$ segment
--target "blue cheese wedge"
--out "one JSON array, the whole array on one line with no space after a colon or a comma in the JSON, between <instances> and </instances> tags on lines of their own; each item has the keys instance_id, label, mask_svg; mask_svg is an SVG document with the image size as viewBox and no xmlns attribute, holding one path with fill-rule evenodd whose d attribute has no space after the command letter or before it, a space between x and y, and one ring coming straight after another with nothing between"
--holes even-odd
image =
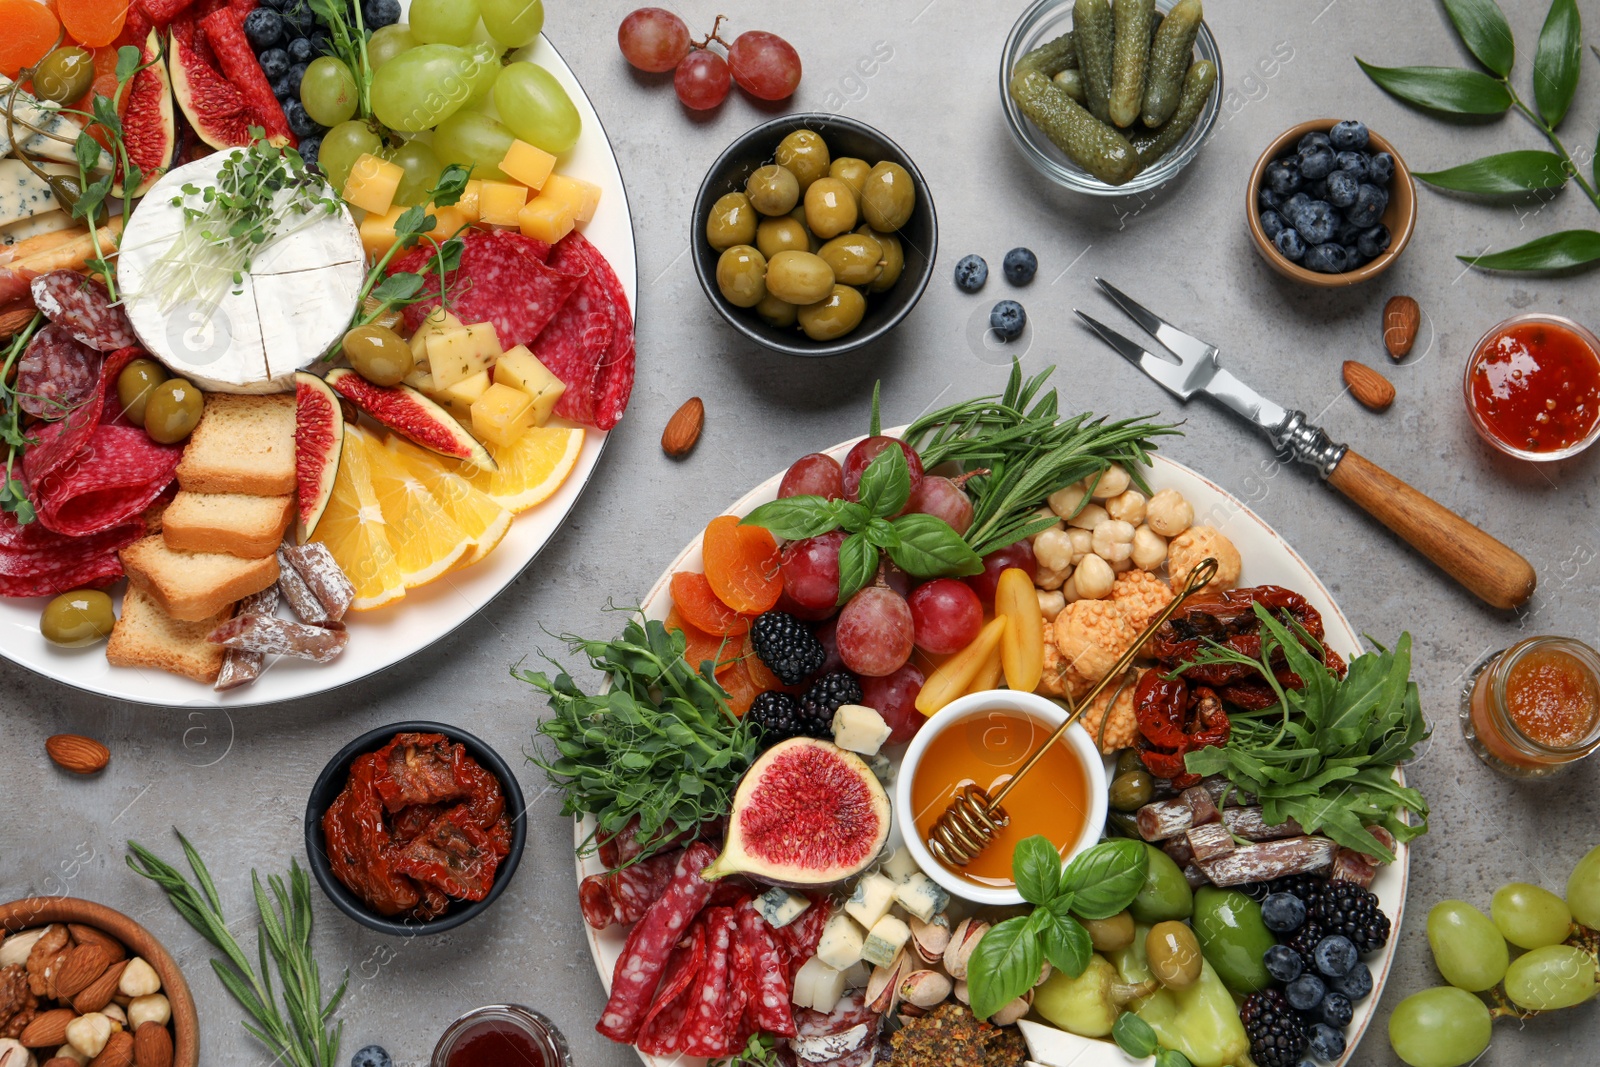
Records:
<instances>
[{"instance_id":1,"label":"blue cheese wedge","mask_svg":"<svg viewBox=\"0 0 1600 1067\"><path fill-rule=\"evenodd\" d=\"M46 181L34 174L22 161L14 159L0 159L0 226L10 230L33 219L58 211L61 207ZM58 164L44 164L39 168L49 175L77 175L76 168Z\"/></svg>"},{"instance_id":2,"label":"blue cheese wedge","mask_svg":"<svg viewBox=\"0 0 1600 1067\"><path fill-rule=\"evenodd\" d=\"M915 874L921 874L920 869L908 848L902 845L889 855L880 868L881 873L895 883L905 882Z\"/></svg>"},{"instance_id":3,"label":"blue cheese wedge","mask_svg":"<svg viewBox=\"0 0 1600 1067\"><path fill-rule=\"evenodd\" d=\"M875 755L888 739L892 731L880 714L874 709L863 705L845 704L838 707L832 721L832 730L835 744L844 749L869 757Z\"/></svg>"},{"instance_id":4,"label":"blue cheese wedge","mask_svg":"<svg viewBox=\"0 0 1600 1067\"><path fill-rule=\"evenodd\" d=\"M908 912L924 922L930 922L949 905L950 894L920 870L895 887L893 895L894 901Z\"/></svg>"},{"instance_id":5,"label":"blue cheese wedge","mask_svg":"<svg viewBox=\"0 0 1600 1067\"><path fill-rule=\"evenodd\" d=\"M779 887L774 887L755 899L753 903L754 908L771 927L780 928L794 921L812 904L809 898Z\"/></svg>"},{"instance_id":6,"label":"blue cheese wedge","mask_svg":"<svg viewBox=\"0 0 1600 1067\"><path fill-rule=\"evenodd\" d=\"M861 951L861 959L878 966L889 966L910 937L910 929L906 922L893 915L884 915L871 929L864 940Z\"/></svg>"},{"instance_id":7,"label":"blue cheese wedge","mask_svg":"<svg viewBox=\"0 0 1600 1067\"><path fill-rule=\"evenodd\" d=\"M35 237L53 233L72 228L79 225L67 211L58 209L48 211L8 224L0 224L0 248L6 248Z\"/></svg>"},{"instance_id":8,"label":"blue cheese wedge","mask_svg":"<svg viewBox=\"0 0 1600 1067\"><path fill-rule=\"evenodd\" d=\"M20 132L25 132L24 122L45 132L29 134L20 144L19 148L31 158L52 160L63 163L75 164L74 145L83 128L70 117L59 113L54 107L41 107L37 100L25 91L19 91L16 98L15 115L19 121L15 128ZM13 145L4 121L0 121L0 156L12 154ZM4 100L11 90L12 81L0 74L0 101ZM103 151L98 151L93 170L100 166Z\"/></svg>"},{"instance_id":9,"label":"blue cheese wedge","mask_svg":"<svg viewBox=\"0 0 1600 1067\"><path fill-rule=\"evenodd\" d=\"M882 874L873 873L860 878L851 896L844 905L844 911L866 929L870 929L891 909L896 884Z\"/></svg>"},{"instance_id":10,"label":"blue cheese wedge","mask_svg":"<svg viewBox=\"0 0 1600 1067\"><path fill-rule=\"evenodd\" d=\"M839 912L831 915L825 926L819 940L816 957L828 966L841 971L846 970L862 958L864 935L860 927L845 913Z\"/></svg>"}]
</instances>

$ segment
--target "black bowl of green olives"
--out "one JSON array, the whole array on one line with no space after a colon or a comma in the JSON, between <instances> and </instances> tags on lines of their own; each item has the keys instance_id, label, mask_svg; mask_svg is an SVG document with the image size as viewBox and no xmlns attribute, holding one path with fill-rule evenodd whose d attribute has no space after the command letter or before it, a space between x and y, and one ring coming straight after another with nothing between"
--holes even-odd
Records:
<instances>
[{"instance_id":1,"label":"black bowl of green olives","mask_svg":"<svg viewBox=\"0 0 1600 1067\"><path fill-rule=\"evenodd\" d=\"M895 143L867 124L837 115L812 113L781 117L755 127L731 143L711 167L699 190L690 234L696 272L707 297L732 327L767 349L799 356L833 356L856 350L882 337L908 314L927 286L937 250L937 217L925 181L908 155Z\"/></svg>"}]
</instances>

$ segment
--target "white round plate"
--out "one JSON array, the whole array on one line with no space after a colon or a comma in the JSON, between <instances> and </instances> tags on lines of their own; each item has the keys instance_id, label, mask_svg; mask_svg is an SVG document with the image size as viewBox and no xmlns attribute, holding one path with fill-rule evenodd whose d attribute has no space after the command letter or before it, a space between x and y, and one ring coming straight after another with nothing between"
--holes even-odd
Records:
<instances>
[{"instance_id":1,"label":"white round plate","mask_svg":"<svg viewBox=\"0 0 1600 1067\"><path fill-rule=\"evenodd\" d=\"M591 478L609 435L588 427L582 450L569 477L549 499L516 517L503 541L481 562L411 591L396 603L374 611L351 613L345 620L351 634L345 653L327 665L279 657L253 683L224 692L163 671L113 667L106 661L104 643L80 649L64 649L47 643L39 633L39 618L47 598L0 599L0 656L74 688L120 700L151 705L246 707L309 697L359 680L406 660L467 622L522 573L555 534ZM601 186L600 210L582 232L607 258L625 290L631 311L637 311L637 260L629 206L617 162L600 119L573 72L544 37L516 55L546 67L569 93L582 118L583 132L576 146L560 162L560 171Z\"/></svg>"},{"instance_id":2,"label":"white round plate","mask_svg":"<svg viewBox=\"0 0 1600 1067\"><path fill-rule=\"evenodd\" d=\"M1210 525L1222 531L1238 548L1243 561L1240 586L1278 584L1302 594L1322 614L1328 646L1347 659L1363 650L1357 633L1307 563L1261 518L1223 488L1189 468L1157 453L1146 476L1153 489L1173 488L1193 505L1196 525ZM1398 945L1409 865L1409 850L1403 844L1396 846L1397 862L1380 868L1371 887L1392 924L1388 945L1377 955L1366 960L1373 973L1374 991L1355 1007L1354 1019L1346 1032L1347 1052L1333 1067L1346 1067L1375 1012ZM646 596L641 606L649 619L664 620L671 604L670 575L680 570L702 570L701 542L698 536L679 555ZM607 992L627 935L617 926L600 932L583 925L597 969ZM1070 1067L1127 1067L1133 1062L1111 1042L1088 1040L1062 1034L1075 1043ZM776 498L782 472L763 482L726 511L741 517L760 505ZM640 1053L640 1058L651 1067L695 1067L707 1061L692 1057L656 1057ZM596 854L577 858L577 879L605 871ZM580 845L594 829L592 819L578 820L574 841ZM841 460L859 437L824 451ZM1067 1061L1051 1061L1048 1067L1069 1067ZM884 432L899 437L904 426Z\"/></svg>"}]
</instances>

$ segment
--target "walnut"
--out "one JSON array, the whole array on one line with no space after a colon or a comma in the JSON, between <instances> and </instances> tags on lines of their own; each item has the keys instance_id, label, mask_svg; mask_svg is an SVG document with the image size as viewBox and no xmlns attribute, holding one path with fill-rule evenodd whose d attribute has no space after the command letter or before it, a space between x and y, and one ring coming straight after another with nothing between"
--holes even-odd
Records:
<instances>
[{"instance_id":1,"label":"walnut","mask_svg":"<svg viewBox=\"0 0 1600 1067\"><path fill-rule=\"evenodd\" d=\"M49 927L31 949L26 966L31 991L37 996L45 996L51 993L51 978L63 961L69 944L69 933L65 925L55 924Z\"/></svg>"},{"instance_id":2,"label":"walnut","mask_svg":"<svg viewBox=\"0 0 1600 1067\"><path fill-rule=\"evenodd\" d=\"M24 965L12 965L0 969L0 1037L17 1038L37 1013L38 1000L29 987L28 977Z\"/></svg>"},{"instance_id":3,"label":"walnut","mask_svg":"<svg viewBox=\"0 0 1600 1067\"><path fill-rule=\"evenodd\" d=\"M1173 538L1168 547L1168 570L1173 587L1180 587L1185 583L1191 570L1208 556L1216 559L1218 564L1217 574L1208 587L1212 589L1228 589L1237 585L1243 563L1237 549L1229 539L1211 526L1193 526Z\"/></svg>"},{"instance_id":4,"label":"walnut","mask_svg":"<svg viewBox=\"0 0 1600 1067\"><path fill-rule=\"evenodd\" d=\"M1091 683L1099 681L1109 673L1117 660L1139 636L1120 606L1109 600L1078 600L1071 605L1058 616L1054 624L1056 645L1061 657L1074 672Z\"/></svg>"},{"instance_id":5,"label":"walnut","mask_svg":"<svg viewBox=\"0 0 1600 1067\"><path fill-rule=\"evenodd\" d=\"M1153 574L1135 568L1116 575L1109 599L1121 609L1136 632L1142 632L1152 619L1173 599L1174 593L1167 583Z\"/></svg>"},{"instance_id":6,"label":"walnut","mask_svg":"<svg viewBox=\"0 0 1600 1067\"><path fill-rule=\"evenodd\" d=\"M1133 745L1138 734L1134 703L1134 694L1139 680L1146 671L1141 670L1123 680L1121 684L1107 689L1084 710L1080 722L1097 744L1101 752L1108 755Z\"/></svg>"}]
</instances>

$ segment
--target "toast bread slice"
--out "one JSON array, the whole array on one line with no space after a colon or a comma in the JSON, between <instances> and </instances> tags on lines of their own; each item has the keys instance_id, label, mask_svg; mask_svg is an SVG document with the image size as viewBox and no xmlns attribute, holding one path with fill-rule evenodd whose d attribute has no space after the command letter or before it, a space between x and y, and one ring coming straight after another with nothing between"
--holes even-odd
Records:
<instances>
[{"instance_id":1,"label":"toast bread slice","mask_svg":"<svg viewBox=\"0 0 1600 1067\"><path fill-rule=\"evenodd\" d=\"M233 608L231 604L215 615L200 621L179 621L166 614L154 599L137 587L130 585L124 597L120 616L116 622L106 648L107 660L115 666L160 669L204 683L214 683L228 650L205 640L214 628L231 616Z\"/></svg>"},{"instance_id":2,"label":"toast bread slice","mask_svg":"<svg viewBox=\"0 0 1600 1067\"><path fill-rule=\"evenodd\" d=\"M274 497L296 491L295 453L296 401L293 393L258 395L207 393L202 417L189 439L175 474L181 489L207 493L237 493Z\"/></svg>"},{"instance_id":3,"label":"toast bread slice","mask_svg":"<svg viewBox=\"0 0 1600 1067\"><path fill-rule=\"evenodd\" d=\"M218 552L179 552L169 548L163 534L145 537L121 550L120 556L130 584L147 594L166 614L179 621L198 622L213 619L243 597L261 591L277 581L280 572L276 553L259 559L246 559Z\"/></svg>"},{"instance_id":4,"label":"toast bread slice","mask_svg":"<svg viewBox=\"0 0 1600 1067\"><path fill-rule=\"evenodd\" d=\"M163 514L163 535L167 547L175 551L222 553L255 560L275 553L293 514L294 499L292 495L264 496L230 493L199 493L181 490Z\"/></svg>"}]
</instances>

